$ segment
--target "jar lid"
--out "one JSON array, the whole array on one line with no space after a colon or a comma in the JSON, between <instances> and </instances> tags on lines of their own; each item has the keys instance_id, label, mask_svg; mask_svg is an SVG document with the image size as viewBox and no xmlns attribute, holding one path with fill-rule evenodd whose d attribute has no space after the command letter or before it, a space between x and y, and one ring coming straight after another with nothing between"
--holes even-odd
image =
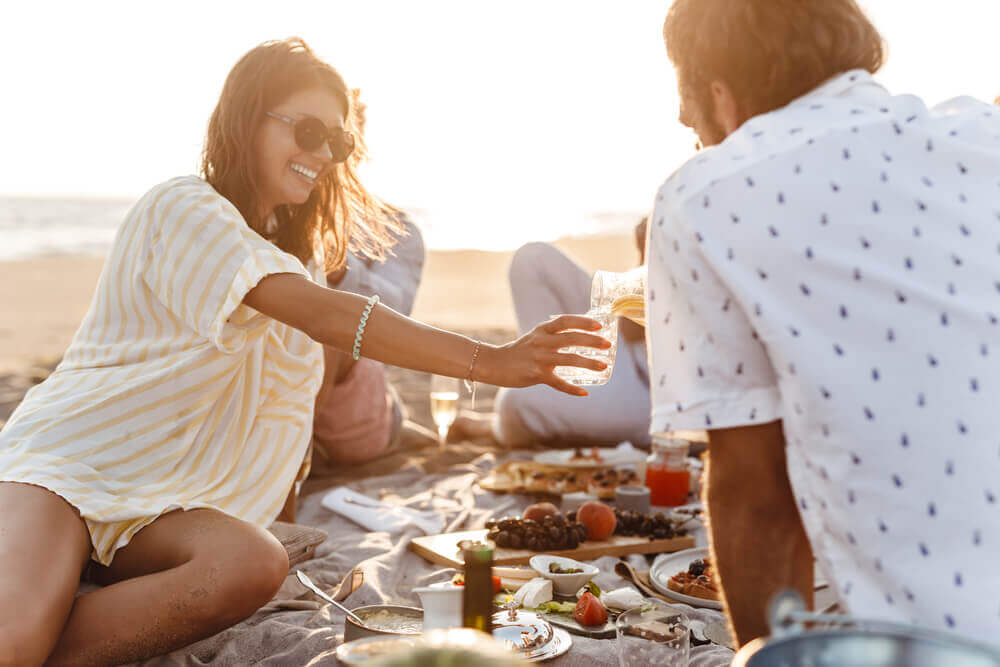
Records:
<instances>
[{"instance_id":1,"label":"jar lid","mask_svg":"<svg viewBox=\"0 0 1000 667\"><path fill-rule=\"evenodd\" d=\"M676 437L669 433L658 433L652 435L651 447L655 451L666 452L682 452L686 455L690 447L690 441Z\"/></svg>"}]
</instances>

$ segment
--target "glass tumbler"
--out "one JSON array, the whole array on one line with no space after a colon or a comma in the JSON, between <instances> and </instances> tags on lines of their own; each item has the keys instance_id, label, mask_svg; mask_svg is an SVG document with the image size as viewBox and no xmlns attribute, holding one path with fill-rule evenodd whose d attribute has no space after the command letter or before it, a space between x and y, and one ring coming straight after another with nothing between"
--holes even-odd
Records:
<instances>
[{"instance_id":1,"label":"glass tumbler","mask_svg":"<svg viewBox=\"0 0 1000 667\"><path fill-rule=\"evenodd\" d=\"M607 311L590 311L584 315L599 322L603 325L599 331L591 332L608 340L612 344L608 349L602 349L580 346L573 346L561 349L563 353L578 354L584 357L601 360L608 364L604 370L598 371L572 366L559 366L555 368L555 375L575 385L599 385L607 383L612 373L616 354L618 327L618 318Z\"/></svg>"},{"instance_id":2,"label":"glass tumbler","mask_svg":"<svg viewBox=\"0 0 1000 667\"><path fill-rule=\"evenodd\" d=\"M619 667L647 667L652 665L676 667L686 667L689 663L690 646L688 617L672 606L655 600L651 600L641 606L622 613L616 621L616 639Z\"/></svg>"}]
</instances>

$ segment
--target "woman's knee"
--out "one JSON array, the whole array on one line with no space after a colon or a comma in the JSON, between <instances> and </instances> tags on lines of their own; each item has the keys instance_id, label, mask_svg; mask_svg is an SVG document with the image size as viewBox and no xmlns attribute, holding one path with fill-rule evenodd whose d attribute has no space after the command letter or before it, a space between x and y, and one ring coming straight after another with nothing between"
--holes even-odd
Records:
<instances>
[{"instance_id":1,"label":"woman's knee","mask_svg":"<svg viewBox=\"0 0 1000 667\"><path fill-rule=\"evenodd\" d=\"M265 530L247 525L248 532L237 553L220 553L207 549L190 563L206 579L197 594L206 598L207 603L203 608L207 616L217 623L231 625L251 615L271 600L284 581L289 567L286 550L277 539Z\"/></svg>"}]
</instances>

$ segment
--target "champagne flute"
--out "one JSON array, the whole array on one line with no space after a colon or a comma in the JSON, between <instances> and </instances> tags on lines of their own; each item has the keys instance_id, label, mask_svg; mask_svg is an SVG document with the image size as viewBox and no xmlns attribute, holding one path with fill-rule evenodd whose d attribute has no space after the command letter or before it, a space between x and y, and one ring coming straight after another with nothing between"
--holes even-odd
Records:
<instances>
[{"instance_id":1,"label":"champagne flute","mask_svg":"<svg viewBox=\"0 0 1000 667\"><path fill-rule=\"evenodd\" d=\"M440 445L444 446L447 434L449 429L456 419L458 411L458 401L460 393L460 380L456 378L435 375L431 377L430 398L431 415L438 429Z\"/></svg>"}]
</instances>

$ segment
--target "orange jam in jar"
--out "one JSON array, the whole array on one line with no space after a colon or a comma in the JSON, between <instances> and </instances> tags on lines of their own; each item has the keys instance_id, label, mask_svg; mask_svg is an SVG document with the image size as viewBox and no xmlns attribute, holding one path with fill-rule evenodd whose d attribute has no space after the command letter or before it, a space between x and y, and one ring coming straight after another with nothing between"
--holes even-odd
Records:
<instances>
[{"instance_id":1,"label":"orange jam in jar","mask_svg":"<svg viewBox=\"0 0 1000 667\"><path fill-rule=\"evenodd\" d=\"M686 461L689 448L688 441L670 437L669 434L655 434L652 440L652 452L647 459L645 484L650 490L650 504L657 506L673 506L686 504L690 485L690 472Z\"/></svg>"}]
</instances>

